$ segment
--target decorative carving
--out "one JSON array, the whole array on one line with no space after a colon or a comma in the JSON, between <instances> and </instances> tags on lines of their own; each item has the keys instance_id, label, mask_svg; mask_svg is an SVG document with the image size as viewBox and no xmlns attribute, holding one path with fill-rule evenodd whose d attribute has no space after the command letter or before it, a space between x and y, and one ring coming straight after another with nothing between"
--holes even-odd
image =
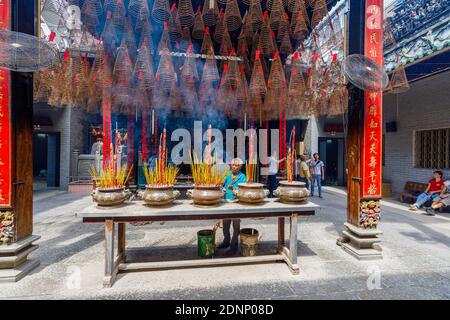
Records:
<instances>
[{"instance_id":1,"label":"decorative carving","mask_svg":"<svg viewBox=\"0 0 450 320\"><path fill-rule=\"evenodd\" d=\"M361 200L360 210L361 208L360 218L359 222L361 227L366 228L376 228L380 220L380 211L381 213L380 205L380 201L378 200Z\"/></svg>"},{"instance_id":2,"label":"decorative carving","mask_svg":"<svg viewBox=\"0 0 450 320\"><path fill-rule=\"evenodd\" d=\"M14 213L10 211L0 211L0 244L8 244L13 240L14 236Z\"/></svg>"}]
</instances>

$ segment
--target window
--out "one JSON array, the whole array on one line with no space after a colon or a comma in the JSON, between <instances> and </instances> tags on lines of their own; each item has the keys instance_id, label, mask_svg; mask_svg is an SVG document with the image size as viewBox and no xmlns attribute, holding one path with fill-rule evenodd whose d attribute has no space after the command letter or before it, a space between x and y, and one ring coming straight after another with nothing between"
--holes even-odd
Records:
<instances>
[{"instance_id":1,"label":"window","mask_svg":"<svg viewBox=\"0 0 450 320\"><path fill-rule=\"evenodd\" d=\"M450 128L442 128L444 129L425 130L415 131L414 143L415 147L414 151L415 155L415 167L419 168L440 169L450 169Z\"/></svg>"}]
</instances>

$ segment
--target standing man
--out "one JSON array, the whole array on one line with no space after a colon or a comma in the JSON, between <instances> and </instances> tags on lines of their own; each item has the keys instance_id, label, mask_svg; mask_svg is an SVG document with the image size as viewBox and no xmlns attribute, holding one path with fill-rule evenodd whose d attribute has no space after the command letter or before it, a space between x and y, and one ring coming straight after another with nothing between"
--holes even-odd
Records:
<instances>
[{"instance_id":1,"label":"standing man","mask_svg":"<svg viewBox=\"0 0 450 320\"><path fill-rule=\"evenodd\" d=\"M232 202L237 201L236 197L233 192L233 191L238 189L240 183L246 183L246 176L240 171L244 162L240 158L236 158L231 161L230 168L231 166L231 172L228 173L224 181L225 197L226 201ZM240 231L240 219L224 219L223 222L223 229L224 241L216 248L220 249L231 248L225 253L228 255L235 255L238 250L238 239ZM233 235L230 240L230 231L231 223L233 223Z\"/></svg>"},{"instance_id":2,"label":"standing man","mask_svg":"<svg viewBox=\"0 0 450 320\"><path fill-rule=\"evenodd\" d=\"M324 179L324 165L323 161L321 161L318 153L314 153L313 155L313 159L312 159L308 161L308 165L309 165L312 177L311 188L311 196L314 196L314 192L315 184L317 183L319 197L322 198L322 182Z\"/></svg>"},{"instance_id":3,"label":"standing man","mask_svg":"<svg viewBox=\"0 0 450 320\"><path fill-rule=\"evenodd\" d=\"M269 159L268 178L268 188L272 198L273 196L273 192L277 187L277 176L279 168L279 163L280 163L285 160L284 158L280 160L278 160L278 156L276 151L273 151L272 155Z\"/></svg>"}]
</instances>

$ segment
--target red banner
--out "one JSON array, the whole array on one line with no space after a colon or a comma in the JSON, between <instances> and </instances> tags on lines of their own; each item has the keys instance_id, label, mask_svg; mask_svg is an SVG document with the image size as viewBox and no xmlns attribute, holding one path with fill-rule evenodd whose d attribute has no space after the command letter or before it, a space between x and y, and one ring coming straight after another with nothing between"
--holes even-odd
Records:
<instances>
[{"instance_id":1,"label":"red banner","mask_svg":"<svg viewBox=\"0 0 450 320\"><path fill-rule=\"evenodd\" d=\"M102 103L102 113L103 135L103 168L106 168L110 164L112 148L111 147L112 140L111 125L111 99L109 93L108 95L108 90L104 89Z\"/></svg>"},{"instance_id":2,"label":"red banner","mask_svg":"<svg viewBox=\"0 0 450 320\"><path fill-rule=\"evenodd\" d=\"M13 163L12 154L12 131L11 127L10 98L10 72L4 69L0 69L0 208L9 208L13 206L12 173L12 167ZM0 30L9 29L10 25L10 5L9 0L0 0Z\"/></svg>"},{"instance_id":3,"label":"red banner","mask_svg":"<svg viewBox=\"0 0 450 320\"><path fill-rule=\"evenodd\" d=\"M362 141L362 154L361 161L362 175L361 192L362 198L381 198L382 192L382 92L371 92L365 91L365 108L364 123ZM383 0L366 0L365 41L365 55L380 65L384 65L383 48Z\"/></svg>"},{"instance_id":4,"label":"red banner","mask_svg":"<svg viewBox=\"0 0 450 320\"><path fill-rule=\"evenodd\" d=\"M150 118L149 111L146 107L142 112L142 160L146 163L150 156L149 132Z\"/></svg>"}]
</instances>

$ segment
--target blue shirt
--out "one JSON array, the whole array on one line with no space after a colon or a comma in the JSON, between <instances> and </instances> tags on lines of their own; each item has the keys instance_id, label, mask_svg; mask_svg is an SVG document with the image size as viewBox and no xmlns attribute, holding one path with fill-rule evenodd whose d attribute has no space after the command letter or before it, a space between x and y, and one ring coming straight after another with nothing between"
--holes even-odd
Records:
<instances>
[{"instance_id":1,"label":"blue shirt","mask_svg":"<svg viewBox=\"0 0 450 320\"><path fill-rule=\"evenodd\" d=\"M233 182L233 176L232 172L229 172L226 176L224 182L224 187L226 192L225 197L225 199L231 200L235 200L236 198L232 190L229 189L229 186L232 185L234 189L239 189L238 184L241 183L245 183L246 181L246 176L242 173L240 171Z\"/></svg>"}]
</instances>

